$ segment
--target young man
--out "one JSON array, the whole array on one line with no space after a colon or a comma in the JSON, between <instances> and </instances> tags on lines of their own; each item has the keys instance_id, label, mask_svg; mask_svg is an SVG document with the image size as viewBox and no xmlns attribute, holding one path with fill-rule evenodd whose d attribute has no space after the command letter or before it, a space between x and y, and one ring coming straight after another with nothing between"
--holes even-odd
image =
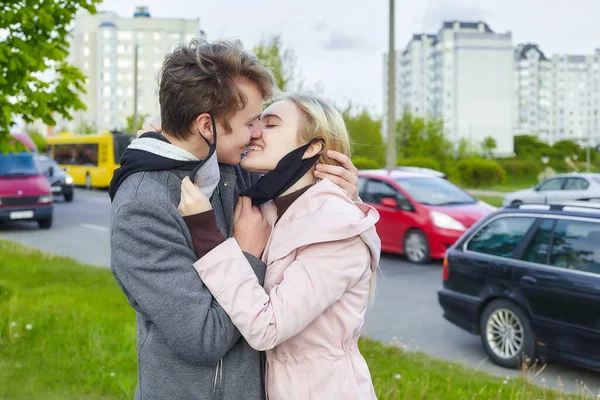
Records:
<instances>
[{"instance_id":1,"label":"young man","mask_svg":"<svg viewBox=\"0 0 600 400\"><path fill-rule=\"evenodd\" d=\"M244 171L238 165L246 143L262 134L257 119L261 113L263 100L267 100L275 89L271 73L241 47L239 42L193 42L188 46L178 48L165 59L160 85L162 135L155 132L146 133L132 143L122 159L122 167L116 171L109 192L113 201L111 239L112 253L111 271L136 312L137 328L138 382L135 399L265 399L263 356L248 345L199 278L191 265L198 260L189 230L178 210L182 179L189 175L211 200L215 220L207 221L225 237L234 237L262 283L266 267L259 258L269 233L258 209L246 207L241 215L233 215L239 193L255 182L259 177ZM326 166L321 175L336 182L354 197L357 191L356 170L348 159L338 155L345 167ZM214 240L208 234L204 240Z\"/></svg>"}]
</instances>

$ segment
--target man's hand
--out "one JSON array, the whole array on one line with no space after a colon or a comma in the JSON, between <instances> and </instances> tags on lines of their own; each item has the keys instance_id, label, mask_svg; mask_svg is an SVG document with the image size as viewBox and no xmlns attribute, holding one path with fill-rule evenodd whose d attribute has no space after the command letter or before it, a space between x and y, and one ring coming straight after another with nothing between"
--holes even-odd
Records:
<instances>
[{"instance_id":1,"label":"man's hand","mask_svg":"<svg viewBox=\"0 0 600 400\"><path fill-rule=\"evenodd\" d=\"M234 230L233 235L242 250L247 253L251 254L257 258L261 258L265 248L271 232L271 227L268 222L264 219L258 207L252 205L252 200L248 197L240 197L234 213Z\"/></svg>"},{"instance_id":2,"label":"man's hand","mask_svg":"<svg viewBox=\"0 0 600 400\"><path fill-rule=\"evenodd\" d=\"M198 214L213 209L210 201L204 193L195 185L191 181L188 176L182 180L181 189L181 198L178 207L179 212L183 217Z\"/></svg>"},{"instance_id":3,"label":"man's hand","mask_svg":"<svg viewBox=\"0 0 600 400\"><path fill-rule=\"evenodd\" d=\"M152 131L155 132L162 133L162 127L160 123L156 121L152 121L148 123L144 123L142 126L142 129L137 131L137 135L135 136L139 137L144 133Z\"/></svg>"},{"instance_id":4,"label":"man's hand","mask_svg":"<svg viewBox=\"0 0 600 400\"><path fill-rule=\"evenodd\" d=\"M330 150L327 154L329 157L339 162L341 166L328 165L319 163L316 167L315 176L320 179L326 178L339 186L349 197L355 201L359 201L358 175L358 171L350 159L350 158L345 155L335 151Z\"/></svg>"}]
</instances>

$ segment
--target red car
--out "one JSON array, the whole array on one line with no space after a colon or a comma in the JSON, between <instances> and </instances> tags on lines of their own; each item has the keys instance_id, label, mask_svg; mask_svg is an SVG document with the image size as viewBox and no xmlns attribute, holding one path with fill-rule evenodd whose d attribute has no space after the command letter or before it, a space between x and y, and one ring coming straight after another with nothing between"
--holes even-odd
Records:
<instances>
[{"instance_id":1,"label":"red car","mask_svg":"<svg viewBox=\"0 0 600 400\"><path fill-rule=\"evenodd\" d=\"M32 220L37 222L41 228L46 229L50 228L52 224L53 208L53 196L47 179L41 171L33 153L29 152L7 154L0 154L0 221ZM32 142L26 140L29 138L22 135L14 135L16 139L21 140L28 148L32 150Z\"/></svg>"},{"instance_id":2,"label":"red car","mask_svg":"<svg viewBox=\"0 0 600 400\"><path fill-rule=\"evenodd\" d=\"M382 251L403 254L413 263L426 263L433 259L443 259L447 249L458 240L467 229L481 218L493 212L496 208L474 198L458 187L445 179L421 173L392 170L359 171L359 188L361 200L377 208L381 218L376 227L382 242Z\"/></svg>"}]
</instances>

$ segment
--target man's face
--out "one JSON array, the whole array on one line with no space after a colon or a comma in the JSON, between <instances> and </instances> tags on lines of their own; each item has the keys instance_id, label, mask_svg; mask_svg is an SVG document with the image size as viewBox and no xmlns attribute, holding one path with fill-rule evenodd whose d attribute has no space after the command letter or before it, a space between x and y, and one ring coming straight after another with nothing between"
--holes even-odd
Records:
<instances>
[{"instance_id":1,"label":"man's face","mask_svg":"<svg viewBox=\"0 0 600 400\"><path fill-rule=\"evenodd\" d=\"M241 80L237 83L247 99L247 104L243 109L236 112L229 120L231 132L226 134L221 124L217 124L217 157L219 162L224 164L235 165L239 164L246 145L250 142L250 139L260 137L261 133L261 128L258 120L262 111L262 96L256 84L246 80Z\"/></svg>"}]
</instances>

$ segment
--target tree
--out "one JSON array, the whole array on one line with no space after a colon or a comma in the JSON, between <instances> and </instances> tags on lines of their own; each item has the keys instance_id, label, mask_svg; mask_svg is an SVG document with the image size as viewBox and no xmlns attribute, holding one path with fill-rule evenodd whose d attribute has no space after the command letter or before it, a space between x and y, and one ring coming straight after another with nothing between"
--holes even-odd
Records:
<instances>
[{"instance_id":1,"label":"tree","mask_svg":"<svg viewBox=\"0 0 600 400\"><path fill-rule=\"evenodd\" d=\"M45 138L37 128L33 127L29 127L25 130L30 137L36 146L37 149L40 153L45 151L47 144L46 138Z\"/></svg>"},{"instance_id":2,"label":"tree","mask_svg":"<svg viewBox=\"0 0 600 400\"><path fill-rule=\"evenodd\" d=\"M94 134L98 133L97 126L95 122L88 123L87 121L83 121L74 129L74 133L78 135L87 135Z\"/></svg>"},{"instance_id":3,"label":"tree","mask_svg":"<svg viewBox=\"0 0 600 400\"><path fill-rule=\"evenodd\" d=\"M129 133L134 134L140 129L143 122L151 116L149 114L145 114L141 113L143 114L138 114L137 119L138 126L137 127L133 126L134 122L133 119L133 115L127 117L127 122L126 133Z\"/></svg>"},{"instance_id":4,"label":"tree","mask_svg":"<svg viewBox=\"0 0 600 400\"><path fill-rule=\"evenodd\" d=\"M426 120L419 117L414 117L407 109L397 124L396 143L399 150L398 159L404 158L425 157L436 159L443 167L446 161L452 157L452 144L445 135L443 128L443 122L436 119L430 119Z\"/></svg>"},{"instance_id":5,"label":"tree","mask_svg":"<svg viewBox=\"0 0 600 400\"><path fill-rule=\"evenodd\" d=\"M342 112L343 118L350 136L351 146L351 153L353 158L365 158L371 160L380 167L385 164L385 147L381 132L381 120L375 119L364 109L355 109L350 103Z\"/></svg>"},{"instance_id":6,"label":"tree","mask_svg":"<svg viewBox=\"0 0 600 400\"><path fill-rule=\"evenodd\" d=\"M455 158L458 160L461 160L475 157L477 153L477 149L475 145L468 139L463 137L464 138L460 138L456 148Z\"/></svg>"},{"instance_id":7,"label":"tree","mask_svg":"<svg viewBox=\"0 0 600 400\"><path fill-rule=\"evenodd\" d=\"M102 0L68 0L54 1L32 0L16 0L1 3L0 8L0 111L0 153L23 150L9 140L9 130L19 116L28 124L39 118L49 125L56 125L51 112L56 112L70 119L72 111L86 108L79 98L79 94L83 92L85 77L79 69L66 62L69 47L68 38L68 30L77 12L84 10L95 14L95 6ZM43 77L49 73L53 73L52 79Z\"/></svg>"},{"instance_id":8,"label":"tree","mask_svg":"<svg viewBox=\"0 0 600 400\"><path fill-rule=\"evenodd\" d=\"M483 141L481 145L482 148L484 153L487 158L493 158L493 153L494 151L497 147L497 143L494 137L488 136Z\"/></svg>"},{"instance_id":9,"label":"tree","mask_svg":"<svg viewBox=\"0 0 600 400\"><path fill-rule=\"evenodd\" d=\"M281 91L291 90L293 89L298 90L302 87L302 83L295 70L296 58L295 53L290 49L284 49L281 40L281 35L275 35L261 41L253 50L254 53L264 65L271 69L274 75L276 84Z\"/></svg>"}]
</instances>

